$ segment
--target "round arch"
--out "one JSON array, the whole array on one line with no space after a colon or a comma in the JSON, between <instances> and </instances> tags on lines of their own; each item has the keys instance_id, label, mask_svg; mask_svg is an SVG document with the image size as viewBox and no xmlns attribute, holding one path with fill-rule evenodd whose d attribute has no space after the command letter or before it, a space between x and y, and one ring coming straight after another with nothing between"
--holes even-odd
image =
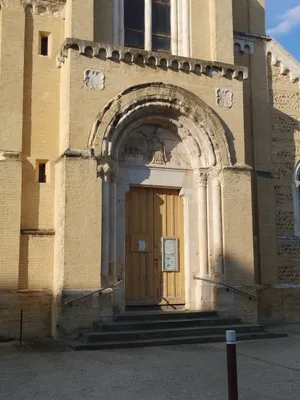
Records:
<instances>
[{"instance_id":1,"label":"round arch","mask_svg":"<svg viewBox=\"0 0 300 400\"><path fill-rule=\"evenodd\" d=\"M187 145L193 158L202 158L199 167L228 166L232 165L226 130L224 125L218 115L208 105L195 95L185 89L169 84L156 82L143 84L132 87L117 95L98 115L90 133L88 144L88 148L92 149L96 157L106 157L117 162L119 144L122 142L122 137L130 125L143 121L151 115L158 119L166 121L175 126L180 137Z\"/></svg>"},{"instance_id":2,"label":"round arch","mask_svg":"<svg viewBox=\"0 0 300 400\"><path fill-rule=\"evenodd\" d=\"M192 266L199 266L199 276L210 276L210 257L214 258L213 262L222 271L222 220L221 191L218 171L233 164L225 125L215 111L195 95L185 89L169 84L155 82L135 86L127 89L113 98L97 116L89 136L88 147L97 160L98 170L103 179L102 194L102 274L106 276L117 276L125 278L125 219L124 215L126 196L132 186L146 186L178 189L184 203L184 231L185 239L184 250L185 258L184 265L186 305L190 309L203 309L210 306L211 293L194 282L192 276ZM143 164L143 168L122 164L120 155L124 146L133 131L145 125L157 125L176 135L178 140L184 144L191 161L188 167L176 168L165 165L163 167ZM215 222L212 239L208 236L210 219L212 215ZM124 309L124 290L122 296L116 302L117 308ZM209 255L208 247L213 248L213 256ZM197 245L192 238L198 236Z\"/></svg>"}]
</instances>

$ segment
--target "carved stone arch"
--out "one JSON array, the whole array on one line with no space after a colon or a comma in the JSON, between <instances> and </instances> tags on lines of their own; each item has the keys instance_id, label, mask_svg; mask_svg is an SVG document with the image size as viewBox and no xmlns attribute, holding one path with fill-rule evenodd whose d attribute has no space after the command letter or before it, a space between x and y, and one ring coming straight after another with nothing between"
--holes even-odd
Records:
<instances>
[{"instance_id":1,"label":"carved stone arch","mask_svg":"<svg viewBox=\"0 0 300 400\"><path fill-rule=\"evenodd\" d=\"M204 102L195 95L187 90L173 85L155 82L135 86L127 89L115 97L98 115L89 137L88 147L94 151L95 157L106 156L115 161L117 160L119 143L128 126L139 120L144 121L150 113L158 118L165 119L178 128L178 133L188 146L192 156L204 155L203 166L210 167L216 165L229 167L232 163L225 128L217 114Z\"/></svg>"}]
</instances>

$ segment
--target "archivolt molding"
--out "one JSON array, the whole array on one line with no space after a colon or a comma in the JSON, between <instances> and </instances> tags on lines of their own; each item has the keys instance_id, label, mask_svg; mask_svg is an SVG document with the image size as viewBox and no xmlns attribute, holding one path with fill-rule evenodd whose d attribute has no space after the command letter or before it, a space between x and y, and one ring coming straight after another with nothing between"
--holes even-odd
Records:
<instances>
[{"instance_id":1,"label":"archivolt molding","mask_svg":"<svg viewBox=\"0 0 300 400\"><path fill-rule=\"evenodd\" d=\"M95 122L90 135L88 146L96 157L115 162L118 162L118 150L127 134L134 127L149 123L157 123L163 126L167 125L177 133L186 145L191 155L193 168L211 167L216 165L231 166L231 159L225 129L216 113L195 95L182 88L157 82L149 84L139 85L128 89L114 98L100 113Z\"/></svg>"},{"instance_id":2,"label":"archivolt molding","mask_svg":"<svg viewBox=\"0 0 300 400\"><path fill-rule=\"evenodd\" d=\"M291 82L298 82L300 79L300 63L283 47L274 39L267 43L267 55L270 54L271 56L271 61L272 65L276 66L280 66L280 73L283 75L287 75L289 74Z\"/></svg>"},{"instance_id":3,"label":"archivolt molding","mask_svg":"<svg viewBox=\"0 0 300 400\"><path fill-rule=\"evenodd\" d=\"M66 0L21 0L21 3L27 12L31 10L33 14L37 15L46 16L51 16L57 18L64 18L65 14L65 8Z\"/></svg>"}]
</instances>

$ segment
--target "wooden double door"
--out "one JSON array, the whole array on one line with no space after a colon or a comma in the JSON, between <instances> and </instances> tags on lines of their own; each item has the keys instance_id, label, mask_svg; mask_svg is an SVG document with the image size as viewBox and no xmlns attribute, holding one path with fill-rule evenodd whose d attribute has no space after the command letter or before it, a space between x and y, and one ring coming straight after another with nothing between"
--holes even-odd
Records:
<instances>
[{"instance_id":1,"label":"wooden double door","mask_svg":"<svg viewBox=\"0 0 300 400\"><path fill-rule=\"evenodd\" d=\"M126 209L125 213L126 223L126 242L125 275L126 305L152 305L185 304L184 287L184 241L183 200L178 190L142 187L132 187L126 196ZM173 256L171 268L163 267L163 262L167 257L167 249L163 254L163 239L176 244L176 252ZM176 268L173 267L176 262Z\"/></svg>"}]
</instances>

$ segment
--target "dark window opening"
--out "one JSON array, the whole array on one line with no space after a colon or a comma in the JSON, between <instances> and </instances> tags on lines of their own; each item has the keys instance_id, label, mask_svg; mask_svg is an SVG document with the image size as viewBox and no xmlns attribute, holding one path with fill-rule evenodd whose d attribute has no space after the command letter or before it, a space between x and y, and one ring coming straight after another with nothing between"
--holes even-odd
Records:
<instances>
[{"instance_id":1,"label":"dark window opening","mask_svg":"<svg viewBox=\"0 0 300 400\"><path fill-rule=\"evenodd\" d=\"M38 164L38 182L41 183L46 183L47 176L46 175L46 163L44 162L42 162Z\"/></svg>"},{"instance_id":2,"label":"dark window opening","mask_svg":"<svg viewBox=\"0 0 300 400\"><path fill-rule=\"evenodd\" d=\"M40 41L40 54L44 56L48 56L48 36L42 35L41 34Z\"/></svg>"},{"instance_id":3,"label":"dark window opening","mask_svg":"<svg viewBox=\"0 0 300 400\"><path fill-rule=\"evenodd\" d=\"M125 40L125 46L139 48L144 48L145 24L145 17L144 0L124 0L124 18Z\"/></svg>"},{"instance_id":4,"label":"dark window opening","mask_svg":"<svg viewBox=\"0 0 300 400\"><path fill-rule=\"evenodd\" d=\"M156 51L163 51L167 52L171 50L171 13L170 0L152 0L152 49Z\"/></svg>"}]
</instances>

